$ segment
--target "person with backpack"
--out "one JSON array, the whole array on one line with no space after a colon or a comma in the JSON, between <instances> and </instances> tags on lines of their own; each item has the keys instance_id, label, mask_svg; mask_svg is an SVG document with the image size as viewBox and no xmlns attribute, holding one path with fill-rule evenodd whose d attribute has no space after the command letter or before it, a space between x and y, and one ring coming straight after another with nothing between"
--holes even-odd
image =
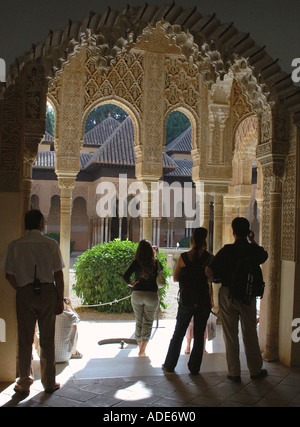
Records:
<instances>
[{"instance_id":1,"label":"person with backpack","mask_svg":"<svg viewBox=\"0 0 300 427\"><path fill-rule=\"evenodd\" d=\"M268 253L254 241L254 234L250 229L249 221L242 217L237 217L232 222L233 235L235 240L234 244L227 244L218 252L206 270L207 275L214 281L222 284L219 293L219 306L226 351L226 356L229 374L228 379L235 382L241 382L241 370L239 354L239 320L241 323L241 328L248 368L252 379L258 379L267 376L267 371L262 369L263 363L258 340L256 325L256 297L263 297L264 284L260 266L268 259Z\"/></svg>"},{"instance_id":2,"label":"person with backpack","mask_svg":"<svg viewBox=\"0 0 300 427\"><path fill-rule=\"evenodd\" d=\"M175 328L162 369L166 372L173 372L177 364L180 354L182 343L191 320L194 316L194 326L193 328L194 340L188 363L189 370L192 375L196 375L199 373L203 355L204 341L204 335L211 308L211 299L208 279L205 273L206 266L212 261L213 257L206 249L206 244L207 230L202 227L195 229L191 237L191 249L183 253L179 258L174 273L174 281L179 281L179 302Z\"/></svg>"}]
</instances>

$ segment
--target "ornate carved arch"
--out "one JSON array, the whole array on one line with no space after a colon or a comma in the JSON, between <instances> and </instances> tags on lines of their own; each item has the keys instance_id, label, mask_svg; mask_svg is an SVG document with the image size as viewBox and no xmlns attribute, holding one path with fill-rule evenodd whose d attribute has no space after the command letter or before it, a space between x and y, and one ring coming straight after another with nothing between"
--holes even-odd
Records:
<instances>
[{"instance_id":1,"label":"ornate carved arch","mask_svg":"<svg viewBox=\"0 0 300 427\"><path fill-rule=\"evenodd\" d=\"M83 113L81 124L81 131L82 139L83 141L85 123L88 116L93 110L99 106L107 104L113 104L118 106L128 113L132 120L134 127L134 135L135 133L134 141L134 145L136 148L139 144L139 138L141 122L140 117L134 106L127 101L123 99L116 96L110 96L108 97L104 97L99 99L95 101L87 107Z\"/></svg>"},{"instance_id":2,"label":"ornate carved arch","mask_svg":"<svg viewBox=\"0 0 300 427\"><path fill-rule=\"evenodd\" d=\"M185 106L181 104L178 104L166 110L164 121L164 129L166 129L166 125L167 119L170 114L175 111L178 111L184 114L189 120L191 124L192 128L192 142L191 140L192 151L195 150L199 149L199 135L198 137L200 131L199 126L199 118L193 109L187 106Z\"/></svg>"},{"instance_id":3,"label":"ornate carved arch","mask_svg":"<svg viewBox=\"0 0 300 427\"><path fill-rule=\"evenodd\" d=\"M232 185L252 185L252 160L256 158L256 149L258 142L258 122L256 117L253 115L245 118L241 121L236 130L234 140L235 146L233 160L233 174Z\"/></svg>"}]
</instances>

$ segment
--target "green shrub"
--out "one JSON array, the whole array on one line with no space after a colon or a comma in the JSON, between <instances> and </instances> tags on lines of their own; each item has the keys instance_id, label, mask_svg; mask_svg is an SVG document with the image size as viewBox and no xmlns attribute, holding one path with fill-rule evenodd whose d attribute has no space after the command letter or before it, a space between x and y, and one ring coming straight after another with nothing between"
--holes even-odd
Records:
<instances>
[{"instance_id":1,"label":"green shrub","mask_svg":"<svg viewBox=\"0 0 300 427\"><path fill-rule=\"evenodd\" d=\"M182 248L190 248L190 237L185 237L181 239L179 243L179 247Z\"/></svg>"},{"instance_id":2,"label":"green shrub","mask_svg":"<svg viewBox=\"0 0 300 427\"><path fill-rule=\"evenodd\" d=\"M130 295L130 290L123 279L123 275L133 260L138 244L128 240L124 241L115 238L115 240L95 246L88 250L78 257L78 262L74 265L75 279L74 289L77 296L83 299L83 305L91 305L115 301ZM129 298L117 303L97 307L97 310L109 312L132 312L131 302ZM163 253L159 251L159 258L164 268L165 278L169 277L171 272L166 267L166 260ZM166 291L165 288L161 291L161 303L162 307L166 307L162 300Z\"/></svg>"},{"instance_id":3,"label":"green shrub","mask_svg":"<svg viewBox=\"0 0 300 427\"><path fill-rule=\"evenodd\" d=\"M168 269L167 266L167 259L165 254L163 250L159 250L158 254L157 255L158 259L160 262L163 268L164 278L165 276L166 281L166 285L164 288L160 289L160 307L164 309L166 309L168 305L164 303L164 299L166 295L167 290L169 287L168 280L169 276L170 278L172 273L171 269Z\"/></svg>"},{"instance_id":4,"label":"green shrub","mask_svg":"<svg viewBox=\"0 0 300 427\"><path fill-rule=\"evenodd\" d=\"M55 240L59 243L60 243L60 233L56 232L52 232L44 235ZM74 252L73 251L74 243L71 239L70 244L70 253Z\"/></svg>"}]
</instances>

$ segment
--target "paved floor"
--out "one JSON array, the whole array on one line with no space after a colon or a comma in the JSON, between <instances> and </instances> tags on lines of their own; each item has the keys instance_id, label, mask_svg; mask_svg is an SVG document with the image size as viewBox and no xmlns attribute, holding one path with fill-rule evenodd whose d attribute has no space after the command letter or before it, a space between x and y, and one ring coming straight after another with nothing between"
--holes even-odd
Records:
<instances>
[{"instance_id":1,"label":"paved floor","mask_svg":"<svg viewBox=\"0 0 300 427\"><path fill-rule=\"evenodd\" d=\"M14 384L0 384L0 406L37 407L109 407L113 409L129 407L168 408L194 408L206 406L212 407L223 406L300 406L300 368L289 368L276 363L265 363L264 367L268 369L269 376L261 380L251 380L247 371L243 349L241 344L242 378L241 384L233 384L226 377L227 371L221 329L218 325L217 338L207 343L207 354L204 354L201 375L191 377L187 368L188 355L184 355L184 347L174 374L164 374L161 369L173 330L175 320L162 320L154 327L152 337L148 347L148 358L139 358L136 345L125 344L122 349L120 343L98 345L98 341L110 338L134 338L134 321L116 322L94 322L82 321L79 325L79 337L78 350L84 354L81 360L72 360L67 364L57 364L57 378L61 385L61 389L50 395L45 394L41 385L38 359L35 355L33 363L35 380L29 396L23 399L13 391Z\"/></svg>"}]
</instances>

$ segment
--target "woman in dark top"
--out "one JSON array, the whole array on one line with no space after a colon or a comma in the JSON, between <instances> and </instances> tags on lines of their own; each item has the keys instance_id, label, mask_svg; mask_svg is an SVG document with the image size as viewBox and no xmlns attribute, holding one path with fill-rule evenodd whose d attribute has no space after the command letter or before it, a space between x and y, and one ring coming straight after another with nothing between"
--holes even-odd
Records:
<instances>
[{"instance_id":1,"label":"woman in dark top","mask_svg":"<svg viewBox=\"0 0 300 427\"><path fill-rule=\"evenodd\" d=\"M134 261L131 264L123 276L125 281L132 289L131 302L135 316L136 324L135 336L139 346L139 357L146 357L145 351L151 335L152 326L157 308L159 303L158 288L156 283L156 279L158 272L158 262L156 258L156 255L149 241L143 239L138 246ZM130 279L133 273L135 274L134 280L130 283Z\"/></svg>"},{"instance_id":2,"label":"woman in dark top","mask_svg":"<svg viewBox=\"0 0 300 427\"><path fill-rule=\"evenodd\" d=\"M196 304L193 308L184 306L182 303L179 303L175 328L162 369L166 372L173 372L177 364L180 354L183 339L192 318L194 318L194 324L193 329L194 341L193 346L188 363L188 367L192 375L195 375L199 373L202 360L204 345L204 336L209 315L210 314L211 304L209 292L209 286L206 277L201 279L198 275L196 279L199 283L199 287L203 286L203 290L207 290L205 297ZM192 268L193 264L198 264L203 272L206 265L213 259L213 255L206 251L206 245L207 229L200 227L195 229L191 237L191 250L182 254L179 258L174 273L174 281L179 281L182 267Z\"/></svg>"}]
</instances>

